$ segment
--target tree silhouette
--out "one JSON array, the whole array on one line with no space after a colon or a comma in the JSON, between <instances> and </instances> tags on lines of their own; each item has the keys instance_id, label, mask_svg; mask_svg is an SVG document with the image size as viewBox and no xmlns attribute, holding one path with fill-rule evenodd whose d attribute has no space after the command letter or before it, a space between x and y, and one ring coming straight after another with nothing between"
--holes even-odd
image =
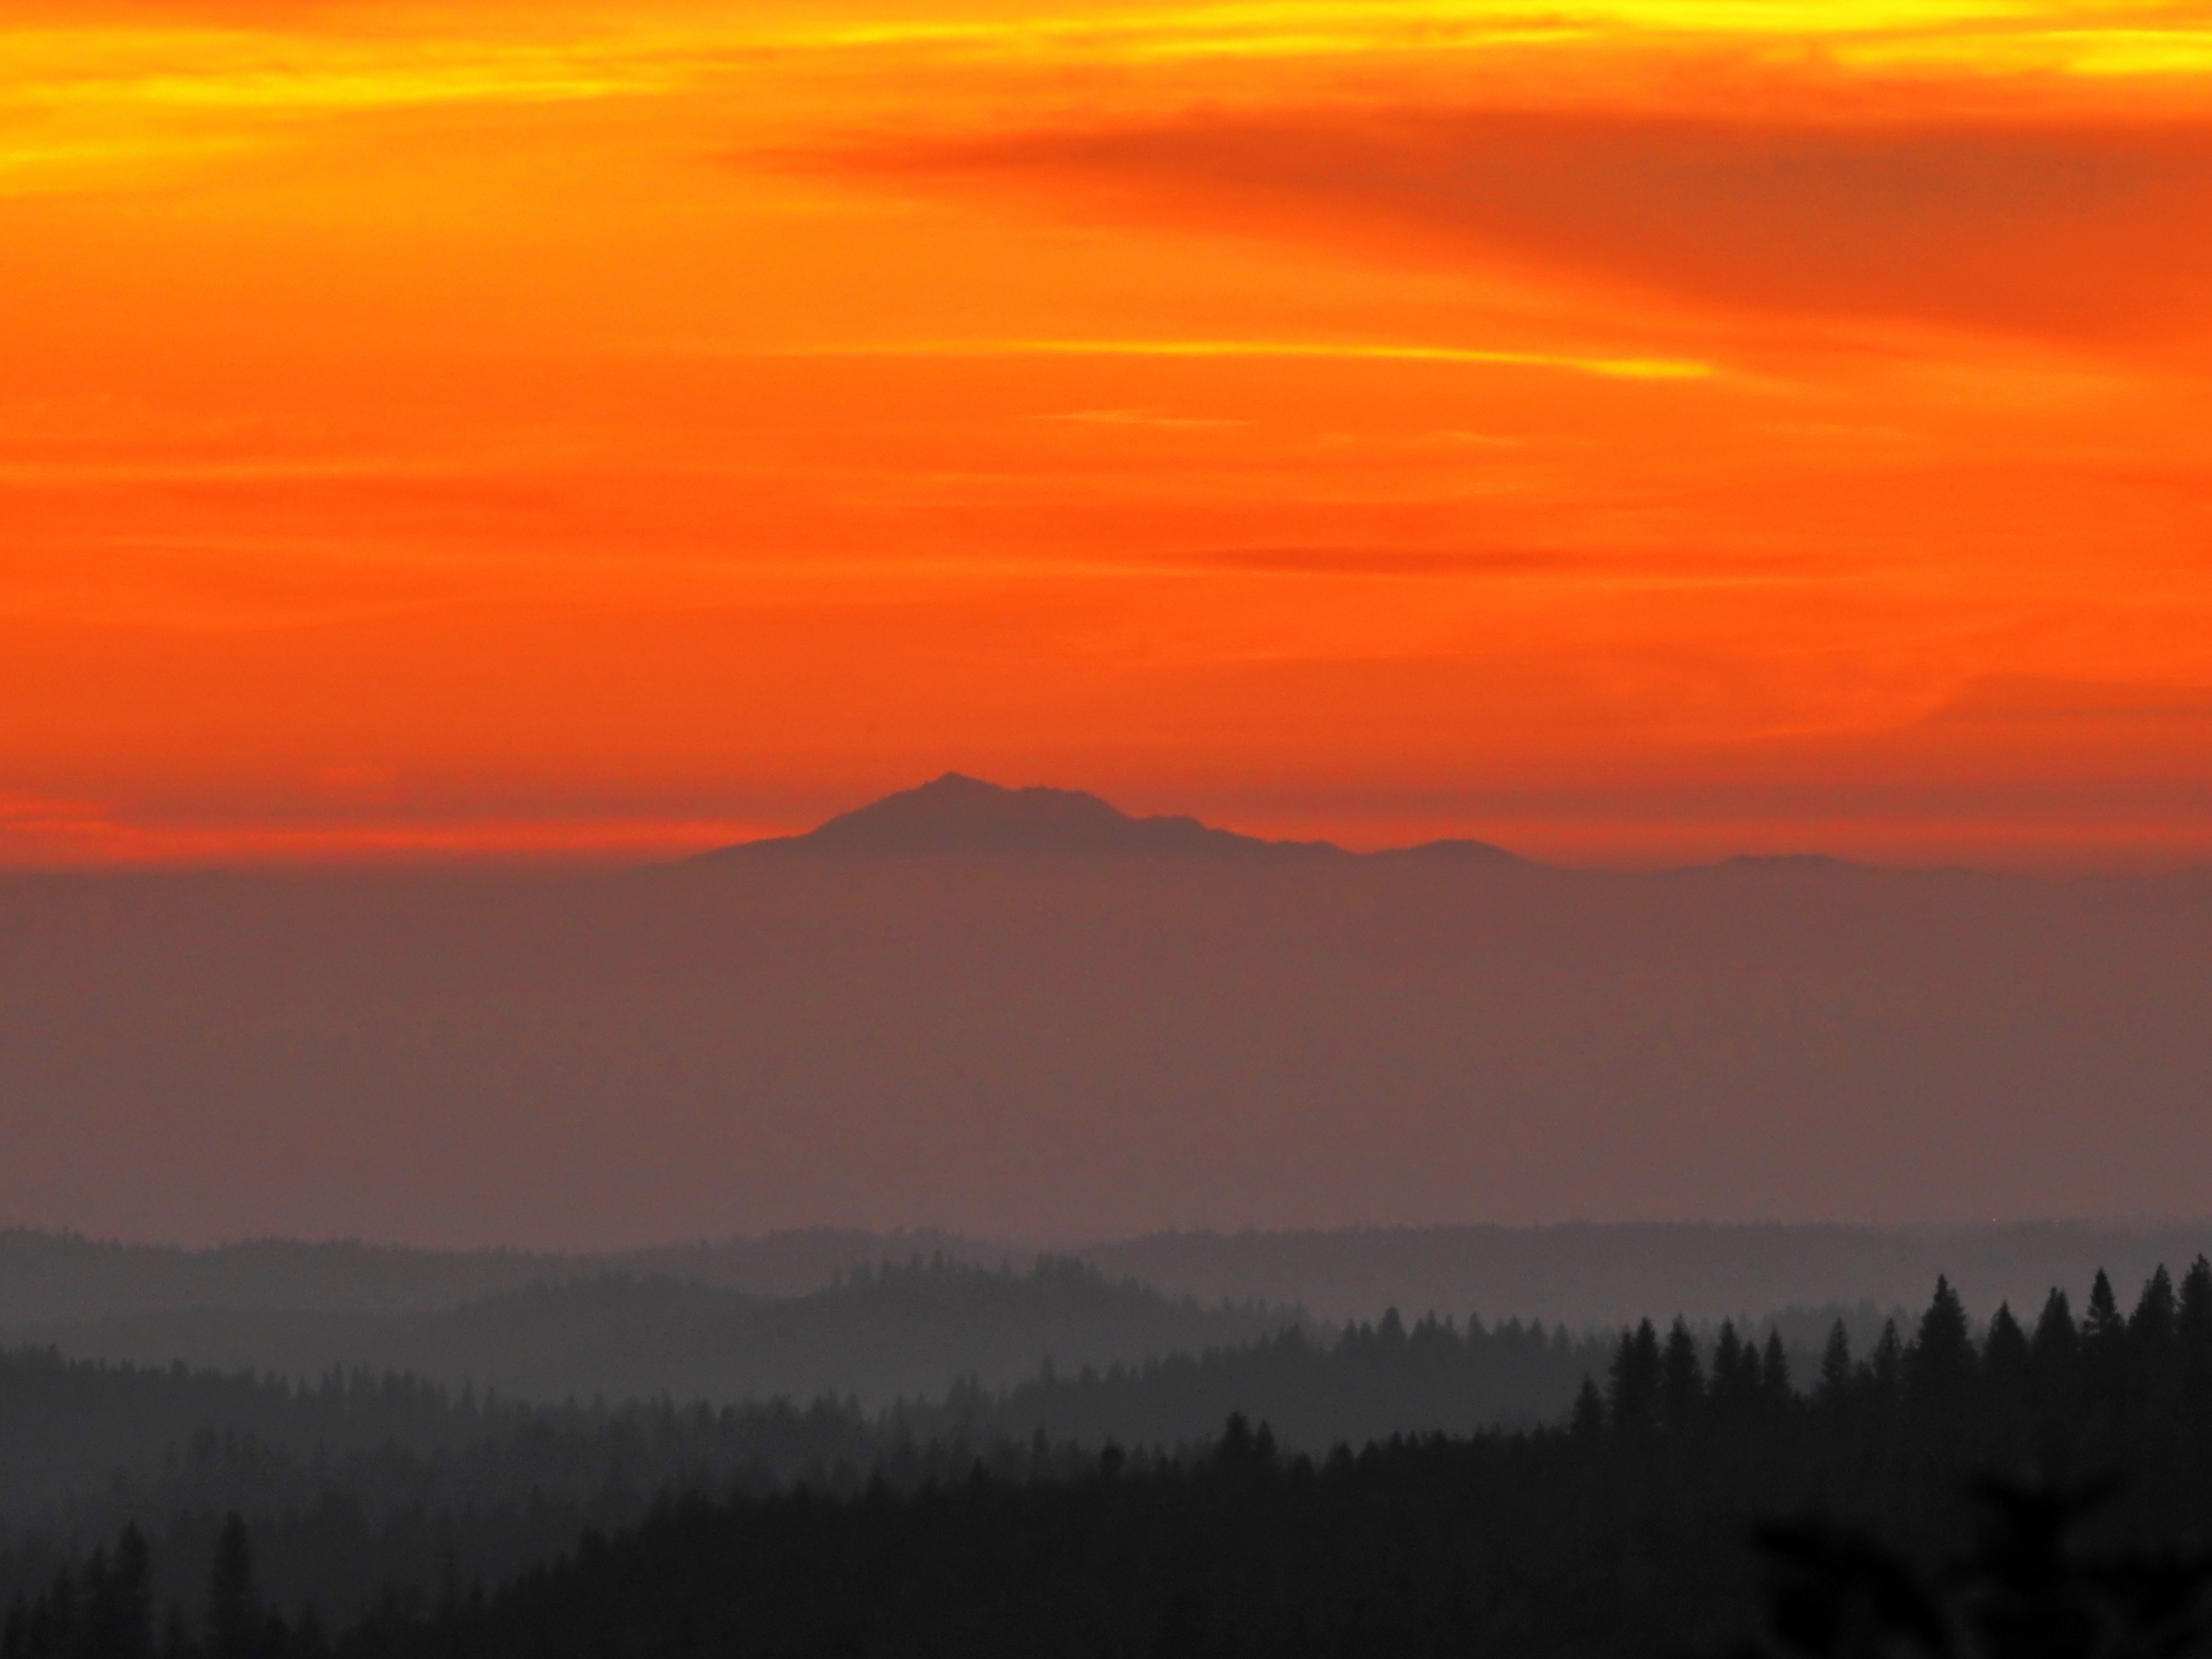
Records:
<instances>
[{"instance_id":1,"label":"tree silhouette","mask_svg":"<svg viewBox=\"0 0 2212 1659\"><path fill-rule=\"evenodd\" d=\"M1705 1382L1697 1343L1684 1319L1678 1316L1672 1324L1661 1360L1660 1402L1662 1420L1677 1431L1688 1428L1700 1416L1705 1400Z\"/></svg>"},{"instance_id":2,"label":"tree silhouette","mask_svg":"<svg viewBox=\"0 0 2212 1659\"><path fill-rule=\"evenodd\" d=\"M1931 1572L1866 1533L1816 1521L1764 1527L1755 1535L1771 1575L1765 1641L1750 1644L1743 1652L1802 1656L1802 1659L1873 1659L1873 1656L1925 1656L1927 1659L2150 1659L2204 1653L2212 1631L2204 1614L2212 1588L2212 1557L2168 1551L2086 1554L2073 1541L2082 1522L2111 1498L2114 1483L2040 1486L1984 1479L1972 1486L1983 1518L1975 1546L1948 1567Z\"/></svg>"},{"instance_id":3,"label":"tree silhouette","mask_svg":"<svg viewBox=\"0 0 2212 1659\"><path fill-rule=\"evenodd\" d=\"M1609 1372L1608 1404L1611 1421L1623 1426L1646 1425L1651 1419L1661 1390L1663 1364L1656 1331L1648 1318L1622 1336Z\"/></svg>"},{"instance_id":4,"label":"tree silhouette","mask_svg":"<svg viewBox=\"0 0 2212 1659\"><path fill-rule=\"evenodd\" d=\"M234 1511L226 1516L217 1543L208 1585L206 1618L208 1659L257 1659L260 1633L260 1617L254 1591L251 1547L246 1522Z\"/></svg>"}]
</instances>

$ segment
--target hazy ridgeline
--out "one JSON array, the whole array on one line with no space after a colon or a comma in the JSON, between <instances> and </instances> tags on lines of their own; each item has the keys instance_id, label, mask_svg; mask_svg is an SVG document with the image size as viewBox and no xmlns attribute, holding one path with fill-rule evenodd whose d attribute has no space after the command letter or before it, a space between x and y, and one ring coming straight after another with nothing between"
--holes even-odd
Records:
<instances>
[{"instance_id":1,"label":"hazy ridgeline","mask_svg":"<svg viewBox=\"0 0 2212 1659\"><path fill-rule=\"evenodd\" d=\"M366 1366L539 1401L660 1397L722 1402L831 1395L879 1407L897 1398L940 1395L963 1376L997 1389L1027 1378L1048 1358L1066 1367L1105 1364L1237 1342L1295 1321L1297 1315L1251 1305L1204 1308L1128 1280L1112 1281L1081 1263L1047 1261L1024 1273L940 1262L855 1268L834 1287L799 1297L761 1297L665 1277L555 1278L430 1312L211 1308L182 1309L19 1326L0 1338L86 1356L157 1364L171 1361L305 1378Z\"/></svg>"},{"instance_id":2,"label":"hazy ridgeline","mask_svg":"<svg viewBox=\"0 0 2212 1659\"><path fill-rule=\"evenodd\" d=\"M1889 1227L1818 1224L1640 1223L1164 1232L1054 1252L1211 1309L1258 1304L1328 1322L1378 1319L1384 1310L1540 1322L1576 1329L1632 1322L1656 1310L1707 1321L1867 1302L1883 1309L1914 1304L1940 1273L1981 1317L2006 1298L2020 1305L2102 1263L2124 1281L2140 1280L2160 1261L2185 1261L2212 1247L2212 1220L2184 1223L2045 1222ZM506 1292L617 1277L672 1280L760 1297L791 1298L830 1289L854 1269L936 1259L1026 1273L1040 1252L1018 1243L935 1232L812 1229L605 1254L428 1249L271 1239L202 1249L111 1243L23 1230L0 1232L0 1341L39 1338L78 1352L163 1360L188 1353L210 1364L266 1364L243 1346L167 1349L164 1343L278 1342L284 1322L201 1320L200 1316L398 1315L447 1311ZM834 1385L868 1395L885 1391L855 1376ZM357 1332L413 1329L398 1320L357 1324ZM1048 1350L1018 1355L1016 1374L1024 1374ZM302 1358L310 1375L341 1355ZM317 1341L346 1328L335 1319L317 1329Z\"/></svg>"}]
</instances>

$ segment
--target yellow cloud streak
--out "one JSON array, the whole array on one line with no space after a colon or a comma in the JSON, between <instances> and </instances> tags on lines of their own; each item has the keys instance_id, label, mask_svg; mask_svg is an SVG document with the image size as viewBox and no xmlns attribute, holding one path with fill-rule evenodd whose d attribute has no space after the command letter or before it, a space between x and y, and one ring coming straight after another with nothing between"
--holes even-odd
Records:
<instances>
[{"instance_id":1,"label":"yellow cloud streak","mask_svg":"<svg viewBox=\"0 0 2212 1659\"><path fill-rule=\"evenodd\" d=\"M1415 343L1255 341L1211 339L1171 340L1022 339L997 341L935 342L807 349L761 353L764 356L820 356L994 357L1041 356L1358 361L1559 369L1609 378L1649 380L1678 380L1711 378L1718 373L1714 366L1693 360L1648 357L1605 357Z\"/></svg>"},{"instance_id":2,"label":"yellow cloud streak","mask_svg":"<svg viewBox=\"0 0 2212 1659\"><path fill-rule=\"evenodd\" d=\"M2027 29L1993 36L1913 38L1856 43L1844 46L1833 55L1844 68L1872 69L1914 66L2014 74L2038 72L2063 74L2081 78L2167 77L2212 73L2212 29L2115 27L2107 29Z\"/></svg>"},{"instance_id":3,"label":"yellow cloud streak","mask_svg":"<svg viewBox=\"0 0 2212 1659\"><path fill-rule=\"evenodd\" d=\"M450 101L537 101L681 90L734 70L757 74L777 54L864 54L888 51L1085 62L1136 62L1188 56L1320 57L1583 43L1656 46L1686 36L1860 43L1871 53L1921 50L1965 61L1986 54L2000 67L2022 44L2065 42L2081 63L2106 75L2201 63L2212 41L2203 8L2119 3L2120 0L1599 0L1540 8L1525 0L1252 0L1252 3L1113 8L1007 17L947 11L909 19L860 15L817 23L598 28L579 21L568 34L471 38L462 32L349 37L228 27L45 27L0 34L0 106L356 109Z\"/></svg>"},{"instance_id":4,"label":"yellow cloud streak","mask_svg":"<svg viewBox=\"0 0 2212 1659\"><path fill-rule=\"evenodd\" d=\"M2212 25L2202 6L2124 5L2114 0L1576 0L1541 11L1525 0L1237 0L1219 4L1106 6L1012 16L987 15L985 0L943 0L942 10L907 19L856 11L820 21L718 24L679 4L654 15L657 26L539 19L534 33L501 33L492 14L457 8L447 32L352 35L225 27L46 27L0 32L0 168L12 189L141 163L191 160L224 147L208 141L229 117L234 134L266 139L268 119L457 104L523 105L681 94L737 82L757 114L793 58L843 59L864 82L908 86L932 64L1036 68L1164 64L1177 60L1423 58L1497 50L1666 52L1699 40L1788 46L1819 42L1829 64L1873 71L1915 64L1965 73L2052 72L2100 78L2212 74Z\"/></svg>"},{"instance_id":5,"label":"yellow cloud streak","mask_svg":"<svg viewBox=\"0 0 2212 1659\"><path fill-rule=\"evenodd\" d=\"M1023 58L1072 57L1113 61L1232 54L1325 56L1523 46L1710 37L1776 40L1939 37L1965 57L1981 41L2002 42L2010 29L2043 34L2061 28L2087 42L2157 33L2155 19L2172 16L2172 38L2202 40L2206 34L2197 11L2092 0L2053 4L2051 0L1595 0L1540 9L1514 0L1269 0L1265 3L1114 9L1010 18L943 16L892 20L857 19L764 33L754 43L770 49L826 51L921 48ZM2110 32L2084 22L2107 15L2115 20Z\"/></svg>"},{"instance_id":6,"label":"yellow cloud streak","mask_svg":"<svg viewBox=\"0 0 2212 1659\"><path fill-rule=\"evenodd\" d=\"M219 30L82 29L21 32L0 45L0 106L72 112L119 109L349 110L457 101L538 101L664 90L676 83L675 64L610 43L585 41L566 44L397 40L390 42L311 40L283 34Z\"/></svg>"}]
</instances>

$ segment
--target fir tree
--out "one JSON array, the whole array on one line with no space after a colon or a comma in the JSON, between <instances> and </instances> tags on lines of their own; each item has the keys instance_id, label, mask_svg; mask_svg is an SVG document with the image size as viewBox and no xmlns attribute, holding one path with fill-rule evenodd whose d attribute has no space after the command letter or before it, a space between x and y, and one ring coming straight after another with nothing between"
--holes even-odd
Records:
<instances>
[{"instance_id":1,"label":"fir tree","mask_svg":"<svg viewBox=\"0 0 2212 1659\"><path fill-rule=\"evenodd\" d=\"M143 1534L135 1526L126 1527L118 1540L112 1562L103 1553L96 1553L86 1571L86 1659L149 1659L153 1649L151 1565L149 1548Z\"/></svg>"},{"instance_id":2,"label":"fir tree","mask_svg":"<svg viewBox=\"0 0 2212 1659\"><path fill-rule=\"evenodd\" d=\"M1705 1381L1695 1340L1683 1318L1678 1316L1672 1324L1662 1354L1660 1395L1662 1412L1669 1426L1680 1430L1695 1421L1705 1401Z\"/></svg>"},{"instance_id":3,"label":"fir tree","mask_svg":"<svg viewBox=\"0 0 2212 1659\"><path fill-rule=\"evenodd\" d=\"M1871 1393L1884 1405L1895 1401L1900 1393L1903 1363L1902 1345L1893 1319L1887 1320L1868 1366L1868 1381Z\"/></svg>"},{"instance_id":4,"label":"fir tree","mask_svg":"<svg viewBox=\"0 0 2212 1659\"><path fill-rule=\"evenodd\" d=\"M2055 1287L2049 1293L2032 1337L2031 1353L2039 1376L2049 1382L2063 1382L2069 1377L2079 1348L2078 1333L2065 1292Z\"/></svg>"},{"instance_id":5,"label":"fir tree","mask_svg":"<svg viewBox=\"0 0 2212 1659\"><path fill-rule=\"evenodd\" d=\"M2196 1386L2202 1387L2212 1380L2212 1262L2200 1253L2185 1277L2178 1297L2175 1321L2175 1340L2186 1373Z\"/></svg>"},{"instance_id":6,"label":"fir tree","mask_svg":"<svg viewBox=\"0 0 2212 1659\"><path fill-rule=\"evenodd\" d=\"M1571 1415L1570 1423L1571 1430L1577 1437L1590 1438L1603 1430L1606 1419L1606 1409L1603 1398L1594 1379L1585 1374Z\"/></svg>"},{"instance_id":7,"label":"fir tree","mask_svg":"<svg viewBox=\"0 0 2212 1659\"><path fill-rule=\"evenodd\" d=\"M2100 1268L2096 1273L2081 1328L2081 1344L2085 1353L2098 1359L2109 1359L2118 1353L2125 1340L2127 1328L2107 1273Z\"/></svg>"},{"instance_id":8,"label":"fir tree","mask_svg":"<svg viewBox=\"0 0 2212 1659\"><path fill-rule=\"evenodd\" d=\"M1983 1363L1984 1373L1993 1391L2002 1397L2008 1397L2018 1391L2029 1372L2030 1353L2027 1338L2006 1303L2001 1303L1991 1320L1984 1348Z\"/></svg>"},{"instance_id":9,"label":"fir tree","mask_svg":"<svg viewBox=\"0 0 2212 1659\"><path fill-rule=\"evenodd\" d=\"M1662 1362L1659 1341L1655 1328L1648 1318L1640 1322L1634 1330L1623 1334L1611 1369L1608 1393L1609 1416L1617 1425L1639 1425L1650 1420L1656 1403L1661 1381Z\"/></svg>"},{"instance_id":10,"label":"fir tree","mask_svg":"<svg viewBox=\"0 0 2212 1659\"><path fill-rule=\"evenodd\" d=\"M1853 1379L1853 1366L1849 1334L1844 1322L1838 1318L1832 1326L1823 1350L1816 1397L1823 1403L1832 1407L1842 1403L1850 1395Z\"/></svg>"},{"instance_id":11,"label":"fir tree","mask_svg":"<svg viewBox=\"0 0 2212 1659\"><path fill-rule=\"evenodd\" d=\"M2136 1306L2128 1322L2128 1338L2138 1358L2138 1364L2165 1354L2174 1340L2177 1310L2175 1292L2166 1267L2160 1263L2146 1283Z\"/></svg>"},{"instance_id":12,"label":"fir tree","mask_svg":"<svg viewBox=\"0 0 2212 1659\"><path fill-rule=\"evenodd\" d=\"M1740 1372L1743 1346L1732 1320L1724 1319L1717 1334L1712 1363L1713 1393L1717 1403L1730 1408L1740 1403L1734 1395Z\"/></svg>"},{"instance_id":13,"label":"fir tree","mask_svg":"<svg viewBox=\"0 0 2212 1659\"><path fill-rule=\"evenodd\" d=\"M1778 1331L1771 1331L1760 1355L1759 1387L1762 1403L1771 1408L1785 1405L1794 1398L1787 1352Z\"/></svg>"},{"instance_id":14,"label":"fir tree","mask_svg":"<svg viewBox=\"0 0 2212 1659\"><path fill-rule=\"evenodd\" d=\"M1972 1370L1974 1355L1970 1328L1962 1303L1944 1276L1939 1275L1931 1304L1923 1316L1906 1363L1909 1386L1917 1398L1937 1404L1959 1399Z\"/></svg>"},{"instance_id":15,"label":"fir tree","mask_svg":"<svg viewBox=\"0 0 2212 1659\"><path fill-rule=\"evenodd\" d=\"M209 1583L207 1608L207 1648L209 1659L253 1659L260 1644L261 1626L253 1587L250 1542L243 1518L234 1512L227 1516L219 1536Z\"/></svg>"}]
</instances>

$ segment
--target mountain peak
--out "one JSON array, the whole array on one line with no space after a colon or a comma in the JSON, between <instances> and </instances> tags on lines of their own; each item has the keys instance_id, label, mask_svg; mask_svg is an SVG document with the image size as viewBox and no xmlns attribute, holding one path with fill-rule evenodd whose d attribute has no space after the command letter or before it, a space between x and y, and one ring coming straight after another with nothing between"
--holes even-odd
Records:
<instances>
[{"instance_id":1,"label":"mountain peak","mask_svg":"<svg viewBox=\"0 0 2212 1659\"><path fill-rule=\"evenodd\" d=\"M951 770L927 783L894 793L830 819L805 835L746 845L828 850L1115 853L1118 852L1243 854L1291 850L1336 851L1327 844L1267 842L1212 827L1185 816L1133 817L1087 792L1046 787L1008 787Z\"/></svg>"},{"instance_id":2,"label":"mountain peak","mask_svg":"<svg viewBox=\"0 0 2212 1659\"><path fill-rule=\"evenodd\" d=\"M950 770L929 782L890 795L829 820L801 839L817 843L851 846L1095 847L1122 838L1140 822L1124 815L1106 801L1085 792L1044 787L1011 788Z\"/></svg>"}]
</instances>

